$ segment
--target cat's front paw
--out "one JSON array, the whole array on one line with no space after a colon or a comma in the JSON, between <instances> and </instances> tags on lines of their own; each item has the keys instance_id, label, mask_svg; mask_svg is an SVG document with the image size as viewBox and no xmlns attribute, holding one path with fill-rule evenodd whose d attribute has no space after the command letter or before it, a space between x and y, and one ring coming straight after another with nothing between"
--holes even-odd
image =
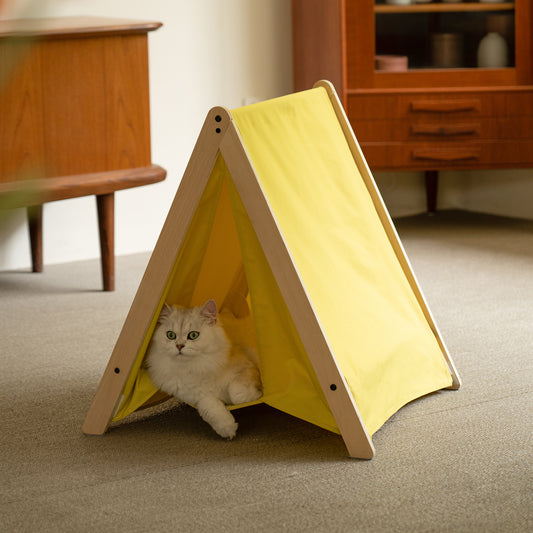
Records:
<instances>
[{"instance_id":1,"label":"cat's front paw","mask_svg":"<svg viewBox=\"0 0 533 533\"><path fill-rule=\"evenodd\" d=\"M218 425L214 428L218 435L229 440L233 439L236 435L238 427L238 423L234 422L230 423L229 422L222 425Z\"/></svg>"},{"instance_id":2,"label":"cat's front paw","mask_svg":"<svg viewBox=\"0 0 533 533\"><path fill-rule=\"evenodd\" d=\"M227 439L232 439L235 437L238 426L233 416L221 400L212 396L206 396L201 398L197 406L199 413L203 420L207 422L214 430L220 436Z\"/></svg>"}]
</instances>

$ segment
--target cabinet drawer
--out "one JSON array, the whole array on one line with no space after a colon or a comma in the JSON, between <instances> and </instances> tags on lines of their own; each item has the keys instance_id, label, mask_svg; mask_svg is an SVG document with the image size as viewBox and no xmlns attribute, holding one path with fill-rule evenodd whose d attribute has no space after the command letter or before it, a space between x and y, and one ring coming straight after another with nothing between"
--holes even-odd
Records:
<instances>
[{"instance_id":1,"label":"cabinet drawer","mask_svg":"<svg viewBox=\"0 0 533 533\"><path fill-rule=\"evenodd\" d=\"M442 145L422 142L390 143L374 143L362 142L361 147L369 166L373 171L402 169L407 170L426 169L477 168L497 167L504 168L533 166L533 139L517 140L453 142Z\"/></svg>"},{"instance_id":2,"label":"cabinet drawer","mask_svg":"<svg viewBox=\"0 0 533 533\"><path fill-rule=\"evenodd\" d=\"M409 119L390 119L364 120L352 119L351 123L359 142L414 141L423 141L440 143L445 142L491 139L533 139L533 116L520 116L518 117L480 117L460 118L446 117L442 118L434 117L413 117Z\"/></svg>"},{"instance_id":3,"label":"cabinet drawer","mask_svg":"<svg viewBox=\"0 0 533 533\"><path fill-rule=\"evenodd\" d=\"M397 119L420 120L441 120L446 121L488 117L533 117L533 89L521 91L509 91L501 90L490 92L413 92L391 93L374 91L370 92L355 92L347 94L347 113L350 120L358 121L363 120L388 120Z\"/></svg>"},{"instance_id":4,"label":"cabinet drawer","mask_svg":"<svg viewBox=\"0 0 533 533\"><path fill-rule=\"evenodd\" d=\"M373 170L517 167L533 165L533 88L527 90L498 90L481 92L467 91L446 92L412 91L397 93L372 91L348 94L347 114L369 164Z\"/></svg>"}]
</instances>

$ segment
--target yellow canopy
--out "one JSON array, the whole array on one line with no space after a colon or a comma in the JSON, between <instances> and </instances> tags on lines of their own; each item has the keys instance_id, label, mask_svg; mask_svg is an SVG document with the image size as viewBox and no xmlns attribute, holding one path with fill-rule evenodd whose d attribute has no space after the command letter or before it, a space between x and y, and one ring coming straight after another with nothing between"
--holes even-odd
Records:
<instances>
[{"instance_id":1,"label":"yellow canopy","mask_svg":"<svg viewBox=\"0 0 533 533\"><path fill-rule=\"evenodd\" d=\"M373 434L391 415L408 402L427 393L452 385L452 377L441 348L386 231L353 155L326 89L319 87L312 90L237 109L231 113L262 190L337 364L342 372L368 433ZM259 351L265 403L332 431L340 431L326 399L238 190L222 156L219 154L178 254L173 271L160 298L158 312L164 302L198 306L211 297L237 313L236 284L244 267ZM157 392L141 365L158 315L156 311L127 382L114 420L121 419L141 406Z\"/></svg>"}]
</instances>

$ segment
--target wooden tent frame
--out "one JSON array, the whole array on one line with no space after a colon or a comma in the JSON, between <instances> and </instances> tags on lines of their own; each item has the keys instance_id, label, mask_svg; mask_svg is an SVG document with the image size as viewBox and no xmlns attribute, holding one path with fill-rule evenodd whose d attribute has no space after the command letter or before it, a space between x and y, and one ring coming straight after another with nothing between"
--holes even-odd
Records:
<instances>
[{"instance_id":1,"label":"wooden tent frame","mask_svg":"<svg viewBox=\"0 0 533 533\"><path fill-rule=\"evenodd\" d=\"M190 225L219 153L223 157L255 231L330 408L351 458L371 459L375 453L375 448L362 420L350 390L331 350L295 265L271 210L237 127L230 112L222 107L215 107L208 113L156 246L100 383L82 429L85 434L100 435L105 432L114 414L129 375L146 336ZM326 81L318 81L315 87L325 87L356 164L370 195L381 222L404 273L447 362L452 379L451 389L459 388L460 380L422 293L376 185L332 84Z\"/></svg>"}]
</instances>

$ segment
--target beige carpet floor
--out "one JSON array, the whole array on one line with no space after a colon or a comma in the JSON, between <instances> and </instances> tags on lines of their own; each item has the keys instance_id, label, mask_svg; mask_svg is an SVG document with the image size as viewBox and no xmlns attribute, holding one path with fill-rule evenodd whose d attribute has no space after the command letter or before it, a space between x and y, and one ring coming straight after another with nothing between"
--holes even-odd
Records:
<instances>
[{"instance_id":1,"label":"beige carpet floor","mask_svg":"<svg viewBox=\"0 0 533 533\"><path fill-rule=\"evenodd\" d=\"M47 266L44 273L0 272L1 478L0 530L8 532L309 532L533 532L532 403L533 316L533 223L458 212L442 212L433 217L419 216L396 221L398 228L421 285L464 383L460 391L442 391L415 401L396 413L373 438L378 453L372 461L349 460L340 437L262 405L235 412L240 424L238 437L229 443L218 439L192 408L171 407L115 425L104 437L84 437L80 428L148 260L147 254L117 258L117 292L100 293L99 261Z\"/></svg>"}]
</instances>

